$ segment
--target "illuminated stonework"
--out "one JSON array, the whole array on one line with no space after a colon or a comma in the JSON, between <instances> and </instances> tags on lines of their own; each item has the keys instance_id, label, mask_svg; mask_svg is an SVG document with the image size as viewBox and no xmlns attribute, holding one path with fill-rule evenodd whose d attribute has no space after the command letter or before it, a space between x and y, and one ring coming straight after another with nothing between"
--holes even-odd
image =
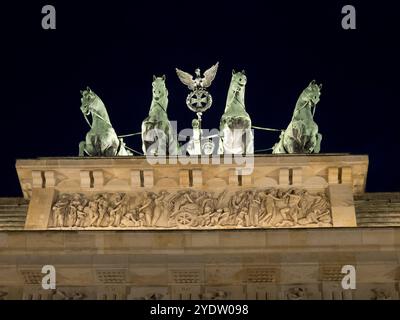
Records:
<instances>
[{"instance_id":1,"label":"illuminated stonework","mask_svg":"<svg viewBox=\"0 0 400 320\"><path fill-rule=\"evenodd\" d=\"M209 164L189 163L149 164L145 158L49 158L17 161L17 170L25 199L0 199L0 241L1 245L0 284L0 299L58 300L107 299L138 299L143 300L178 299L205 299L209 300L240 299L272 300L277 299L303 300L310 299L399 299L399 222L400 194L364 194L368 160L367 156L337 155L265 155L254 157L254 167L251 175L239 175L234 163ZM344 265L354 266L357 273L357 290L347 290L340 285L344 275L341 271ZM43 265L53 266L57 276L56 289L43 289L41 282Z\"/></svg>"}]
</instances>

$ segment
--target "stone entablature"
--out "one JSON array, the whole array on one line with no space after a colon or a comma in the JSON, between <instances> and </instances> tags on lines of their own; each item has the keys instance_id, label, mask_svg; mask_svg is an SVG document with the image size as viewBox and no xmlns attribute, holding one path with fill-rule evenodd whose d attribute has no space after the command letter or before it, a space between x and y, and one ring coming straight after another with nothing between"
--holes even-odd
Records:
<instances>
[{"instance_id":1,"label":"stone entablature","mask_svg":"<svg viewBox=\"0 0 400 320\"><path fill-rule=\"evenodd\" d=\"M240 192L246 192L247 212L236 212L230 227L277 227L281 225L262 225L252 222L242 222L250 212L251 193L256 193L255 201L259 201L259 215L268 214L265 201L261 204L263 196L271 195L275 192L289 194L281 199L286 201L286 205L276 205L281 197L276 197L273 207L283 216L297 210L296 198L300 193L316 197L326 197L330 219L323 219L308 217L313 227L331 225L335 227L356 226L353 196L364 193L369 157L339 154L327 155L265 155L252 157L253 167L250 175L242 174L250 163L237 164L237 159L223 157L219 158L220 164L215 164L216 158L210 158L210 163L201 163L201 158L191 157L191 163L183 164L176 158L168 158L164 164L141 157L99 158L40 158L36 160L18 160L16 165L21 185L25 198L31 199L25 229L44 229L56 225L51 220L60 198L64 194L71 196L77 194L89 201L93 198L100 195L143 198L147 193L155 202L163 192L171 196L191 190L195 198L201 194L215 202L222 193L228 193L223 202L211 212L205 212L203 208L194 215L213 214L218 215L213 224L218 225L222 216L231 214L226 208L230 209L229 204L240 198ZM297 221L307 217L308 213L289 219L281 219L282 227L298 226ZM131 217L131 222L140 224L138 211ZM112 200L113 204L107 206L107 216L118 205ZM319 209L312 214L317 216L326 214ZM90 215L88 209L80 215ZM147 228L152 225L148 221ZM300 226L308 226L308 222ZM115 216L121 215L114 212Z\"/></svg>"},{"instance_id":2,"label":"stone entablature","mask_svg":"<svg viewBox=\"0 0 400 320\"><path fill-rule=\"evenodd\" d=\"M175 158L168 158L165 164L151 164L145 157L91 158L40 158L32 160L17 160L16 167L25 199L30 197L33 188L55 188L60 191L66 192L89 191L121 191L125 192L143 188L160 189L169 189L187 187L206 188L222 188L239 186L260 187L298 187L302 186L308 189L323 189L329 184L343 184L351 186L354 194L361 194L365 191L365 187L368 164L368 156L364 155L332 154L319 155L254 155L254 168L251 175L239 175L240 168L246 166L236 164L235 159L221 156L219 162L205 164L201 164L201 158L195 157L189 157L191 163L183 164Z\"/></svg>"}]
</instances>

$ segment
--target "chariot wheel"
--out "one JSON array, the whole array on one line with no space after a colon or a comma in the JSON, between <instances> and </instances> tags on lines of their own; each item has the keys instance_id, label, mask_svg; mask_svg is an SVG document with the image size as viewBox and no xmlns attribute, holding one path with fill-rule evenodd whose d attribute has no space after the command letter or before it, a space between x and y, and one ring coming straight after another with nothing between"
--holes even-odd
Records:
<instances>
[{"instance_id":1,"label":"chariot wheel","mask_svg":"<svg viewBox=\"0 0 400 320\"><path fill-rule=\"evenodd\" d=\"M183 228L192 226L192 225L194 221L194 215L188 212L184 211L182 212L180 212L176 215L175 220L178 226Z\"/></svg>"}]
</instances>

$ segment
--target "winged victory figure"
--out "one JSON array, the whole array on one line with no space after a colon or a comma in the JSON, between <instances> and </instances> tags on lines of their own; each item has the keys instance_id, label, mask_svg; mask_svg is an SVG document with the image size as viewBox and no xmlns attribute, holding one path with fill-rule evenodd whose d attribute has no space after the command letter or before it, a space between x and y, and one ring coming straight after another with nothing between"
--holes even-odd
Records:
<instances>
[{"instance_id":1,"label":"winged victory figure","mask_svg":"<svg viewBox=\"0 0 400 320\"><path fill-rule=\"evenodd\" d=\"M192 75L177 68L176 67L176 72L178 76L182 83L186 85L192 91L209 87L214 79L216 75L218 68L219 63L218 62L210 68L206 71L205 70L204 75L205 76L201 77L201 73L199 68L198 67L195 71L196 79L195 77L194 80Z\"/></svg>"}]
</instances>

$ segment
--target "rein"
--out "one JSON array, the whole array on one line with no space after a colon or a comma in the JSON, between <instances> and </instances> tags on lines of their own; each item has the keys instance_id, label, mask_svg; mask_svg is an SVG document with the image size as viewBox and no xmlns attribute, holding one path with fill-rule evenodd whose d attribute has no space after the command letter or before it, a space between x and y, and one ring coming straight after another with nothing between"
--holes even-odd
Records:
<instances>
[{"instance_id":1,"label":"rein","mask_svg":"<svg viewBox=\"0 0 400 320\"><path fill-rule=\"evenodd\" d=\"M165 108L164 110L164 108L161 104L161 103L155 100L155 104L159 106L165 113L167 112Z\"/></svg>"},{"instance_id":2,"label":"rein","mask_svg":"<svg viewBox=\"0 0 400 320\"><path fill-rule=\"evenodd\" d=\"M98 118L102 120L106 123L112 127L112 126L109 120L108 120L104 118L99 114L95 111L93 110L91 110L92 114L93 114L98 117Z\"/></svg>"},{"instance_id":3,"label":"rein","mask_svg":"<svg viewBox=\"0 0 400 320\"><path fill-rule=\"evenodd\" d=\"M104 118L99 114L95 111L94 110L90 110L91 114L92 112L92 118L93 116L93 115L104 121L106 123L112 127L112 126L109 120L108 120ZM84 117L90 128L92 129L93 126L92 125L88 119L87 115L84 112Z\"/></svg>"},{"instance_id":4,"label":"rein","mask_svg":"<svg viewBox=\"0 0 400 320\"><path fill-rule=\"evenodd\" d=\"M306 102L305 102L303 106L299 108L294 111L294 114L299 112L306 107L307 107L307 106L310 101L310 100ZM317 105L315 104L313 104L311 108L313 108L312 114L313 118L315 113L316 107Z\"/></svg>"},{"instance_id":5,"label":"rein","mask_svg":"<svg viewBox=\"0 0 400 320\"><path fill-rule=\"evenodd\" d=\"M92 126L88 119L86 114L84 114L84 117L87 123L92 130Z\"/></svg>"}]
</instances>

